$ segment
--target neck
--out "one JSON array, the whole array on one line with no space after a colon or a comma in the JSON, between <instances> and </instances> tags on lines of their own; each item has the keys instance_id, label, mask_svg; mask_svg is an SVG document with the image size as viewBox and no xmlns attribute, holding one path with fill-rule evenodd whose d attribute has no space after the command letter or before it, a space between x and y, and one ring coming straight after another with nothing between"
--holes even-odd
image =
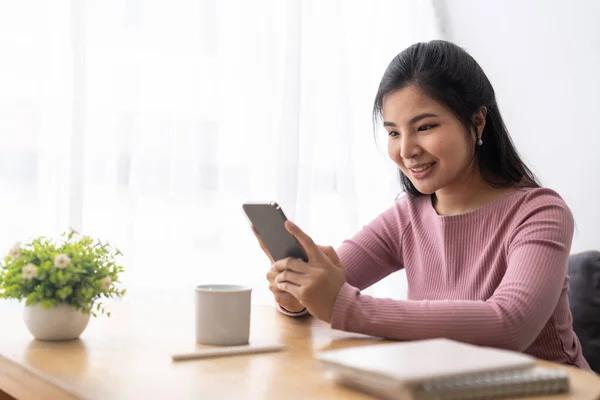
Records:
<instances>
[{"instance_id":1,"label":"neck","mask_svg":"<svg viewBox=\"0 0 600 400\"><path fill-rule=\"evenodd\" d=\"M466 174L465 178L453 183L452 185L436 191L432 198L434 208L439 215L456 215L475 210L500 197L511 188L495 188L489 185L483 178L478 170L472 174Z\"/></svg>"}]
</instances>

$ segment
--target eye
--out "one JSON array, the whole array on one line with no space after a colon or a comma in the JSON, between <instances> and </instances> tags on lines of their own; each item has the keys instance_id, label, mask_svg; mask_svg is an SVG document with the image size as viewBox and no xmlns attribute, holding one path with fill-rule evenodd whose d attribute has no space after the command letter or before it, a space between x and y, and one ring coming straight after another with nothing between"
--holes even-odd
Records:
<instances>
[{"instance_id":1,"label":"eye","mask_svg":"<svg viewBox=\"0 0 600 400\"><path fill-rule=\"evenodd\" d=\"M432 124L430 125L424 125L419 127L418 130L419 132L424 131L430 130L431 129L439 125Z\"/></svg>"},{"instance_id":2,"label":"eye","mask_svg":"<svg viewBox=\"0 0 600 400\"><path fill-rule=\"evenodd\" d=\"M399 133L395 131L392 131L388 133L389 137L395 137L399 135Z\"/></svg>"}]
</instances>

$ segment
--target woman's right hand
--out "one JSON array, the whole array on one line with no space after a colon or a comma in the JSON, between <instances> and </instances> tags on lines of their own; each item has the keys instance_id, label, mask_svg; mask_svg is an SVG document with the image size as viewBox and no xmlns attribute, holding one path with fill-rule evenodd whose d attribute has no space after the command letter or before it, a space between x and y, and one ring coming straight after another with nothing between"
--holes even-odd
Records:
<instances>
[{"instance_id":1,"label":"woman's right hand","mask_svg":"<svg viewBox=\"0 0 600 400\"><path fill-rule=\"evenodd\" d=\"M276 302L285 310L293 313L303 311L305 308L300 302L289 293L279 290L275 281L275 279L279 272L275 270L270 269L266 275L266 277L269 283L269 288L273 294ZM252 230L259 243L260 247L267 256L272 264L275 262L254 228L252 226Z\"/></svg>"}]
</instances>

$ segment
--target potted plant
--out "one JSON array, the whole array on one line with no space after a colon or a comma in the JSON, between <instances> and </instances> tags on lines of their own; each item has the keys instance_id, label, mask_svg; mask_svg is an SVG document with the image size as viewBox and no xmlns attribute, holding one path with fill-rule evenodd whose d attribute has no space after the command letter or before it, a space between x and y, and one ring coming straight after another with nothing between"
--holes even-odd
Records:
<instances>
[{"instance_id":1,"label":"potted plant","mask_svg":"<svg viewBox=\"0 0 600 400\"><path fill-rule=\"evenodd\" d=\"M116 257L122 255L120 251L105 243L86 236L80 237L77 232L72 230L67 233L63 233L60 240L56 241L46 237L37 237L23 245L18 242L0 264L0 298L25 299L24 318L26 326L35 338L41 340L68 340L78 338L86 328L91 315L96 317L98 312L110 316L100 301L104 298L120 298L125 294L125 290L117 288L115 284L119 282L119 276L123 271L123 267L116 262Z\"/></svg>"}]
</instances>

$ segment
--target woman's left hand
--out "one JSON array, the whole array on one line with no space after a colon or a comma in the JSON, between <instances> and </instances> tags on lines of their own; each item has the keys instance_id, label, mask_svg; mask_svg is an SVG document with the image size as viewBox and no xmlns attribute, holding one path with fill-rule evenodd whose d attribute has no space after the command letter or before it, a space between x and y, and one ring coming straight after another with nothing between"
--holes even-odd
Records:
<instances>
[{"instance_id":1,"label":"woman's left hand","mask_svg":"<svg viewBox=\"0 0 600 400\"><path fill-rule=\"evenodd\" d=\"M289 293L297 299L314 316L327 322L331 322L333 307L338 294L345 281L345 275L344 268L335 251L330 247L317 246L311 238L298 227L290 221L286 221L286 228L299 242L303 247L308 257L308 262L292 258L287 258L273 263L272 270L280 272L275 280L279 290Z\"/></svg>"}]
</instances>

